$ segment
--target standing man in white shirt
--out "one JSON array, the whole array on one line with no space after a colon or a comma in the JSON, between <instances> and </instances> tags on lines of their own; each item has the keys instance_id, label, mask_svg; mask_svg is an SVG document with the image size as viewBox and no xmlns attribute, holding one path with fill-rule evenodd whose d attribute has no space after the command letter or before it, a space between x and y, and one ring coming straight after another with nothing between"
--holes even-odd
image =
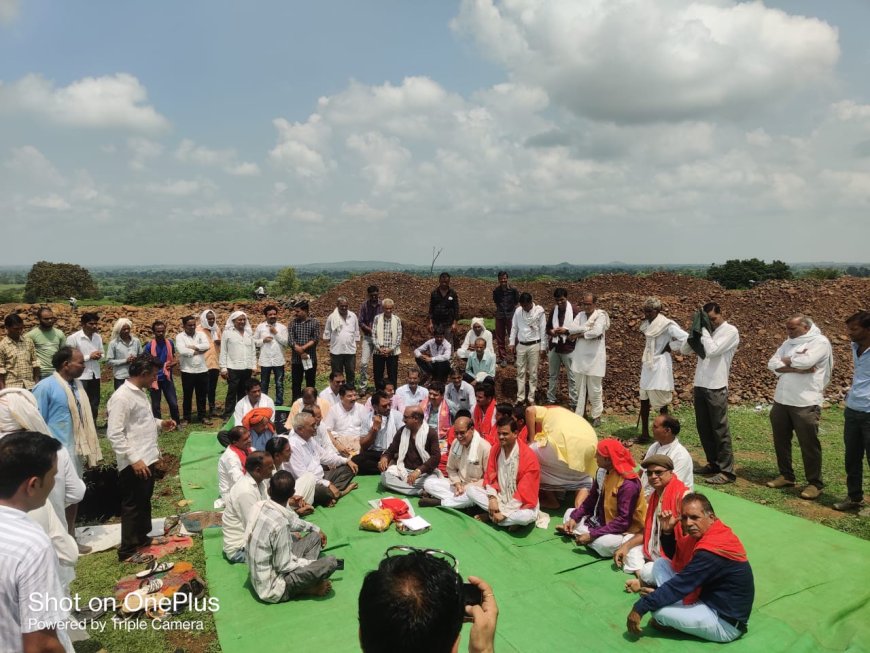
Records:
<instances>
[{"instance_id":1,"label":"standing man in white shirt","mask_svg":"<svg viewBox=\"0 0 870 653\"><path fill-rule=\"evenodd\" d=\"M0 442L0 586L0 650L9 652L30 651L73 652L73 646L67 634L69 612L64 606L66 595L59 571L58 557L48 536L27 514L44 506L54 486L58 469L57 452L61 444L45 434L29 431L20 431L5 436Z\"/></svg>"},{"instance_id":2,"label":"standing man in white shirt","mask_svg":"<svg viewBox=\"0 0 870 653\"><path fill-rule=\"evenodd\" d=\"M585 417L588 396L591 412L591 425L596 428L601 425L601 416L604 410L602 385L606 370L606 345L605 334L610 326L610 318L605 311L597 307L597 297L592 293L587 293L582 297L581 309L568 329L571 336L575 338L575 347L571 360L571 370L575 377L575 384L577 395L576 413Z\"/></svg>"},{"instance_id":3,"label":"standing man in white shirt","mask_svg":"<svg viewBox=\"0 0 870 653\"><path fill-rule=\"evenodd\" d=\"M211 349L211 345L206 334L202 331L197 330L197 319L192 315L188 315L182 318L183 331L177 334L175 341L180 361L182 388L182 413L183 421L187 423L191 422L193 394L196 395L197 416L195 421L209 426L211 422L207 417L206 406L209 383L209 374L205 354Z\"/></svg>"},{"instance_id":4,"label":"standing man in white shirt","mask_svg":"<svg viewBox=\"0 0 870 653\"><path fill-rule=\"evenodd\" d=\"M793 434L797 436L802 455L807 485L800 493L801 499L814 500L818 498L824 485L822 478L822 450L818 435L818 429L823 392L830 381L833 364L832 348L829 341L808 316L796 315L785 322L788 337L768 362L768 367L778 378L770 419L776 456L780 474L776 479L768 482L767 486L775 489L794 486L796 479L792 464L791 442Z\"/></svg>"},{"instance_id":5,"label":"standing man in white shirt","mask_svg":"<svg viewBox=\"0 0 870 653\"><path fill-rule=\"evenodd\" d=\"M173 420L162 420L153 417L150 400L146 393L156 379L159 363L147 353L130 362L129 378L110 398L107 407L108 416L107 437L115 454L119 473L119 489L121 505L121 542L118 552L118 560L138 564L147 564L154 558L137 553L137 549L153 542L148 536L151 529L151 501L156 475L161 478L164 472L157 441L159 429L174 430L177 425Z\"/></svg>"},{"instance_id":6,"label":"standing man in white shirt","mask_svg":"<svg viewBox=\"0 0 870 653\"><path fill-rule=\"evenodd\" d=\"M519 305L513 315L509 340L509 352L516 357L517 378L517 403L525 403L528 397L528 403L534 404L538 378L538 369L541 353L547 352L546 329L546 312L540 305L534 304L531 293L523 292L519 298ZM528 394L525 388L528 379Z\"/></svg>"},{"instance_id":7,"label":"standing man in white shirt","mask_svg":"<svg viewBox=\"0 0 870 653\"><path fill-rule=\"evenodd\" d=\"M672 402L674 386L673 367L671 353L672 349L680 350L689 335L676 324L662 313L662 301L656 297L648 297L643 304L644 319L639 328L645 337L639 385L641 433L632 443L643 444L651 442L649 434L649 412L664 413Z\"/></svg>"},{"instance_id":8,"label":"standing man in white shirt","mask_svg":"<svg viewBox=\"0 0 870 653\"><path fill-rule=\"evenodd\" d=\"M739 343L738 329L726 321L720 306L713 301L704 305L702 309L709 319L712 326L712 333L705 327L701 329L700 345L703 349L704 357L698 357L694 382L694 409L699 437L707 459L706 464L697 473L707 476L705 483L716 485L731 483L735 481L732 441L728 421L728 383L731 364ZM694 350L687 340L681 347L682 354L693 354Z\"/></svg>"},{"instance_id":9,"label":"standing man in white shirt","mask_svg":"<svg viewBox=\"0 0 870 653\"><path fill-rule=\"evenodd\" d=\"M355 387L355 372L357 344L360 340L360 332L358 320L355 314L349 311L349 304L346 297L339 297L337 301L337 307L326 320L326 324L323 333L323 339L329 341L331 372L343 372L348 385Z\"/></svg>"},{"instance_id":10,"label":"standing man in white shirt","mask_svg":"<svg viewBox=\"0 0 870 653\"><path fill-rule=\"evenodd\" d=\"M94 422L96 423L100 400L100 392L101 360L104 354L102 340L98 331L99 323L99 314L92 312L84 312L80 319L81 329L67 337L66 344L81 352L85 361L85 370L79 378L87 394Z\"/></svg>"},{"instance_id":11,"label":"standing man in white shirt","mask_svg":"<svg viewBox=\"0 0 870 653\"><path fill-rule=\"evenodd\" d=\"M230 316L223 332L219 358L219 362L221 369L221 376L226 379L228 384L223 415L225 419L233 414L236 402L242 398L245 392L244 385L249 378L257 371L256 348L251 327L246 314L242 311L235 311Z\"/></svg>"},{"instance_id":12,"label":"standing man in white shirt","mask_svg":"<svg viewBox=\"0 0 870 653\"><path fill-rule=\"evenodd\" d=\"M259 361L262 389L266 395L269 391L270 377L274 375L276 388L275 395L275 401L277 405L283 405L285 366L285 359L284 350L288 346L289 334L286 326L278 322L278 308L272 304L263 309L266 321L259 324L254 333L255 344L260 350Z\"/></svg>"}]
</instances>

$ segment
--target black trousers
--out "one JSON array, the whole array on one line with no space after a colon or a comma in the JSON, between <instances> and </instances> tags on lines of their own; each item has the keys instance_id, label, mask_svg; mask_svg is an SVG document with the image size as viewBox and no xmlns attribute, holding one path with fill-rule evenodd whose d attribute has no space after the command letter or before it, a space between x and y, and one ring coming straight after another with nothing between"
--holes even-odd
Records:
<instances>
[{"instance_id":1,"label":"black trousers","mask_svg":"<svg viewBox=\"0 0 870 653\"><path fill-rule=\"evenodd\" d=\"M82 380L82 384L88 397L89 402L94 422L96 425L100 401L100 378L94 379Z\"/></svg>"},{"instance_id":2,"label":"black trousers","mask_svg":"<svg viewBox=\"0 0 870 653\"><path fill-rule=\"evenodd\" d=\"M846 407L844 411L845 418L844 431L845 457L845 466L847 474L847 486L848 496L850 500L859 502L863 500L863 469L865 457L870 465L870 413L858 411Z\"/></svg>"},{"instance_id":3,"label":"black trousers","mask_svg":"<svg viewBox=\"0 0 870 653\"><path fill-rule=\"evenodd\" d=\"M394 389L398 387L397 382L398 372L399 356L395 355L387 356L376 354L373 357L374 379L376 390L383 390L387 382L393 383ZM384 378L384 370L387 376L386 381Z\"/></svg>"},{"instance_id":4,"label":"black trousers","mask_svg":"<svg viewBox=\"0 0 870 653\"><path fill-rule=\"evenodd\" d=\"M379 461L383 454L383 451L378 451L370 448L361 452L351 459L358 467L358 475L378 475L381 473L378 467Z\"/></svg>"},{"instance_id":5,"label":"black trousers","mask_svg":"<svg viewBox=\"0 0 870 653\"><path fill-rule=\"evenodd\" d=\"M121 503L121 542L118 552L118 558L122 561L134 554L137 549L149 543L148 533L151 529L151 499L154 487L153 464L151 467L152 475L145 479L138 478L130 465L120 471L118 485Z\"/></svg>"},{"instance_id":6,"label":"black trousers","mask_svg":"<svg viewBox=\"0 0 870 653\"><path fill-rule=\"evenodd\" d=\"M228 369L228 374L227 379L228 385L223 414L223 418L228 418L233 415L236 403L245 396L245 383L252 375L252 369L242 370Z\"/></svg>"},{"instance_id":7,"label":"black trousers","mask_svg":"<svg viewBox=\"0 0 870 653\"><path fill-rule=\"evenodd\" d=\"M216 409L216 390L220 376L220 369L209 369L208 374L208 379L207 400L210 412L214 412Z\"/></svg>"},{"instance_id":8,"label":"black trousers","mask_svg":"<svg viewBox=\"0 0 870 653\"><path fill-rule=\"evenodd\" d=\"M324 478L329 481L341 491L347 488L354 477L353 473L347 465L342 465L333 469L325 470L324 474ZM331 495L326 487L319 483L315 486L314 503L315 506L323 506L335 499Z\"/></svg>"},{"instance_id":9,"label":"black trousers","mask_svg":"<svg viewBox=\"0 0 870 653\"><path fill-rule=\"evenodd\" d=\"M303 388L303 377L305 387L315 387L316 381L317 361L316 356L311 355L312 367L307 370L303 369L302 363L291 363L291 380L292 402L301 397Z\"/></svg>"},{"instance_id":10,"label":"black trousers","mask_svg":"<svg viewBox=\"0 0 870 653\"><path fill-rule=\"evenodd\" d=\"M209 382L209 372L195 373L188 373L182 372L181 375L183 398L182 399L182 414L185 421L191 421L192 402L193 395L196 394L197 422L206 417L206 406Z\"/></svg>"}]
</instances>

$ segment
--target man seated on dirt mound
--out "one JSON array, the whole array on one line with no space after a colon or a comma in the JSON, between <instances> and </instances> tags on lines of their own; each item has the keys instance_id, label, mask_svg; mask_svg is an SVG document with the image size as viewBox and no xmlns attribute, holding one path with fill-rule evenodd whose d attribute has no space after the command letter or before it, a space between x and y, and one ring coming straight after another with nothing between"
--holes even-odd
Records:
<instances>
[{"instance_id":1,"label":"man seated on dirt mound","mask_svg":"<svg viewBox=\"0 0 870 653\"><path fill-rule=\"evenodd\" d=\"M537 458L524 443L517 441L517 422L512 418L503 418L498 422L497 431L500 445L491 447L485 478L484 487L468 486L466 492L471 500L479 507L487 511L475 517L481 521L488 522L514 530L526 525L535 523L539 513L538 500L540 481L540 468Z\"/></svg>"},{"instance_id":2,"label":"man seated on dirt mound","mask_svg":"<svg viewBox=\"0 0 870 653\"><path fill-rule=\"evenodd\" d=\"M441 453L437 431L424 422L424 413L420 407L405 408L403 419L405 425L395 435L392 442L379 461L378 467L381 472L381 482L383 486L395 492L408 495L421 495L425 480L431 475L440 475L437 470L441 457Z\"/></svg>"},{"instance_id":3,"label":"man seated on dirt mound","mask_svg":"<svg viewBox=\"0 0 870 653\"><path fill-rule=\"evenodd\" d=\"M717 518L708 498L701 494L694 493L684 496L679 527L676 514L662 513L662 542L665 553L673 559L661 558L655 562L653 572L658 589L636 601L627 619L627 629L634 635L642 635L640 624L644 614L651 611L653 618L649 624L658 629L683 632L705 640L723 643L736 640L746 633L755 593L753 573L743 545L734 533ZM687 552L672 535L681 526L692 550ZM682 568L677 560L686 560Z\"/></svg>"},{"instance_id":4,"label":"man seated on dirt mound","mask_svg":"<svg viewBox=\"0 0 870 653\"><path fill-rule=\"evenodd\" d=\"M597 443L596 459L599 469L590 492L579 508L566 511L563 524L557 527L556 531L564 535L575 536L576 544L587 545L601 557L611 557L621 545L643 530L646 511L646 502L630 451L618 440L610 438Z\"/></svg>"},{"instance_id":5,"label":"man seated on dirt mound","mask_svg":"<svg viewBox=\"0 0 870 653\"><path fill-rule=\"evenodd\" d=\"M490 351L486 350L486 343L482 338L478 338L474 343L473 350L467 361L465 370L462 378L474 387L483 383L495 384L496 364L495 355Z\"/></svg>"},{"instance_id":6,"label":"man seated on dirt mound","mask_svg":"<svg viewBox=\"0 0 870 653\"><path fill-rule=\"evenodd\" d=\"M558 406L528 406L525 412L525 422L529 431L530 447L537 457L541 467L541 505L545 508L559 508L560 496L566 493L573 493L573 507L579 507L588 494L592 484L592 475L595 470L595 452L598 441L596 432L585 419L568 409Z\"/></svg>"},{"instance_id":7,"label":"man seated on dirt mound","mask_svg":"<svg viewBox=\"0 0 870 653\"><path fill-rule=\"evenodd\" d=\"M268 489L270 500L257 502L252 510L246 532L247 558L251 584L259 599L268 603L282 602L298 596L324 596L329 593L332 587L329 577L338 569L343 569L343 561L332 556L318 557L327 540L326 535L315 525L300 518L287 506L295 491L292 475L285 471L279 471L271 479Z\"/></svg>"},{"instance_id":8,"label":"man seated on dirt mound","mask_svg":"<svg viewBox=\"0 0 870 653\"><path fill-rule=\"evenodd\" d=\"M352 480L359 469L351 459L323 449L316 439L316 419L308 412L302 412L293 419L293 430L289 437L292 452L289 463L291 472L294 478L298 479L310 472L316 479L313 505L330 507L334 506L337 500L359 486Z\"/></svg>"},{"instance_id":9,"label":"man seated on dirt mound","mask_svg":"<svg viewBox=\"0 0 870 653\"><path fill-rule=\"evenodd\" d=\"M452 346L446 337L446 332L441 326L434 331L434 337L430 339L414 350L415 361L421 372L424 384L431 379L443 383L447 380L451 370L450 365L452 354Z\"/></svg>"}]
</instances>

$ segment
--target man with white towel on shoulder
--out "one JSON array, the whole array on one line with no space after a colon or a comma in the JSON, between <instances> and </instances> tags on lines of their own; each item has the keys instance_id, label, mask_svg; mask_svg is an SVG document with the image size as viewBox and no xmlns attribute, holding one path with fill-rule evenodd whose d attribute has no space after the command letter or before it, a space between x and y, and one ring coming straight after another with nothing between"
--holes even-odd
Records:
<instances>
[{"instance_id":1,"label":"man with white towel on shoulder","mask_svg":"<svg viewBox=\"0 0 870 653\"><path fill-rule=\"evenodd\" d=\"M575 347L571 360L571 370L574 375L577 394L576 413L585 417L586 405L588 396L591 412L589 421L594 428L600 426L603 412L603 397L602 384L606 371L606 351L605 334L610 326L610 318L605 311L597 307L597 297L592 293L585 293L580 304L582 309L568 328L569 333L575 338Z\"/></svg>"}]
</instances>

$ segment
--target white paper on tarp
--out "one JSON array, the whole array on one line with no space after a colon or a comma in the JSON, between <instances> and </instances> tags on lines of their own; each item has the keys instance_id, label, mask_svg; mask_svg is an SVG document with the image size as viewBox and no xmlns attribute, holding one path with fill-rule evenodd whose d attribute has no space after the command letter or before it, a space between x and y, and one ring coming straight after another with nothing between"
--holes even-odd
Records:
<instances>
[{"instance_id":1,"label":"white paper on tarp","mask_svg":"<svg viewBox=\"0 0 870 653\"><path fill-rule=\"evenodd\" d=\"M423 518L419 516L416 516L409 519L405 519L399 520L405 528L411 531L420 531L431 527L431 524Z\"/></svg>"},{"instance_id":2,"label":"white paper on tarp","mask_svg":"<svg viewBox=\"0 0 870 653\"><path fill-rule=\"evenodd\" d=\"M382 499L373 499L368 502L371 507L379 509L381 508L380 502ZM400 499L405 503L408 509L409 514L413 517L415 516L415 512L410 502L404 499ZM383 499L397 499L397 497L384 497Z\"/></svg>"},{"instance_id":3,"label":"white paper on tarp","mask_svg":"<svg viewBox=\"0 0 870 653\"><path fill-rule=\"evenodd\" d=\"M76 541L81 544L92 547L92 553L104 551L120 546L121 538L121 523L101 524L76 528ZM163 536L164 518L156 518L152 520L152 528L149 533L149 537ZM179 523L179 535L187 536L191 534Z\"/></svg>"}]
</instances>

